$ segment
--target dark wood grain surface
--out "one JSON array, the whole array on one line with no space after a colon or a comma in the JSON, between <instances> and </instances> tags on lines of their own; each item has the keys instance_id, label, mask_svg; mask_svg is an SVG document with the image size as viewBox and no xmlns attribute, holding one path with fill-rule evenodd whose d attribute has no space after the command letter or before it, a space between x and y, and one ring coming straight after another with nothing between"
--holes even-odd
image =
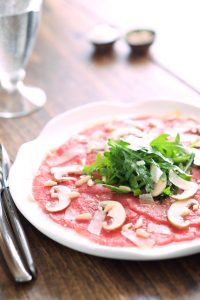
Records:
<instances>
[{"instance_id":1,"label":"dark wood grain surface","mask_svg":"<svg viewBox=\"0 0 200 300\"><path fill-rule=\"evenodd\" d=\"M21 144L35 138L50 119L60 113L81 104L97 101L120 101L132 103L146 99L160 98L181 99L193 102L200 101L199 94L178 79L176 73L167 71L155 63L151 53L143 58L130 57L129 50L123 39L116 44L114 52L109 55L96 56L86 37L87 31L99 22L109 22L115 8L114 1L48 0L44 4L42 20L37 41L31 59L27 68L26 82L39 86L45 90L48 96L47 102L44 108L29 116L20 119L6 120L0 119L0 141L4 143L13 160ZM74 251L58 244L37 231L31 224L22 217L22 221L28 237L38 271L38 276L36 280L26 284L14 284L0 252L0 299L46 299L74 299L128 300L189 299L200 299L200 254L172 260L141 262L125 261L100 258L91 256ZM125 29L126 15L122 13L121 18L115 19L115 25ZM141 25L146 25L145 20L141 20ZM130 2L123 1L125 6ZM110 14L105 8L110 8ZM138 1L133 1L136 6Z\"/></svg>"}]
</instances>

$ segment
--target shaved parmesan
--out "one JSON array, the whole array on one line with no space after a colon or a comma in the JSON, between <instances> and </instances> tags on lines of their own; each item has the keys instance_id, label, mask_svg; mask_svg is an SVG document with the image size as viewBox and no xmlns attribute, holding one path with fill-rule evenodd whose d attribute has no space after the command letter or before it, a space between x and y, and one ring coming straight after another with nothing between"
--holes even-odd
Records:
<instances>
[{"instance_id":1,"label":"shaved parmesan","mask_svg":"<svg viewBox=\"0 0 200 300\"><path fill-rule=\"evenodd\" d=\"M193 182L185 180L177 175L174 171L170 170L169 173L169 178L170 182L174 184L177 187L183 190L186 190L190 188L191 187L191 183Z\"/></svg>"},{"instance_id":2,"label":"shaved parmesan","mask_svg":"<svg viewBox=\"0 0 200 300\"><path fill-rule=\"evenodd\" d=\"M154 203L154 200L151 194L150 193L148 194L141 194L139 197L141 203L146 204L150 204Z\"/></svg>"},{"instance_id":3,"label":"shaved parmesan","mask_svg":"<svg viewBox=\"0 0 200 300\"><path fill-rule=\"evenodd\" d=\"M96 235L100 235L102 228L105 217L106 216L103 211L99 210L97 210L94 215L87 229L89 232Z\"/></svg>"},{"instance_id":4,"label":"shaved parmesan","mask_svg":"<svg viewBox=\"0 0 200 300\"><path fill-rule=\"evenodd\" d=\"M156 165L155 164L151 164L150 169L151 176L154 182L157 183L162 175L163 173L161 169Z\"/></svg>"},{"instance_id":5,"label":"shaved parmesan","mask_svg":"<svg viewBox=\"0 0 200 300\"><path fill-rule=\"evenodd\" d=\"M139 236L137 236L136 232L132 230L123 230L122 229L121 234L125 237L135 245L139 247L140 248L151 248L155 245L155 241L153 239L149 238L143 238Z\"/></svg>"}]
</instances>

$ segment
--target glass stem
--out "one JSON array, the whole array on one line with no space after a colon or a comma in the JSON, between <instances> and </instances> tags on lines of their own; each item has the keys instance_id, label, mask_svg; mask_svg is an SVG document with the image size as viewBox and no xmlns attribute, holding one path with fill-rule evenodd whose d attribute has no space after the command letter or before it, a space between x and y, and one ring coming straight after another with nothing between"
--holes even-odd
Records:
<instances>
[{"instance_id":1,"label":"glass stem","mask_svg":"<svg viewBox=\"0 0 200 300\"><path fill-rule=\"evenodd\" d=\"M25 74L25 70L21 69L12 74L12 75L8 77L9 76L4 76L1 80L0 84L2 89L9 93L13 93L17 88L19 82L23 81L24 78L26 73Z\"/></svg>"}]
</instances>

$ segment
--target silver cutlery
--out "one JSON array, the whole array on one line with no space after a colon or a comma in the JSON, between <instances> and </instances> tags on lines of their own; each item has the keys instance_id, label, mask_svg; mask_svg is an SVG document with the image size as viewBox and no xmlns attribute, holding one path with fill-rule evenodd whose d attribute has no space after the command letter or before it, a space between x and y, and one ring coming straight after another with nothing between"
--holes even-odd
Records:
<instances>
[{"instance_id":1,"label":"silver cutlery","mask_svg":"<svg viewBox=\"0 0 200 300\"><path fill-rule=\"evenodd\" d=\"M10 166L10 160L7 152L1 143L0 146L0 247L6 262L8 266L11 273L16 281L20 282L24 282L32 280L32 278L36 277L36 270L35 266L29 246L25 233L20 222L16 207L14 203L11 195L9 189L8 177Z\"/></svg>"}]
</instances>

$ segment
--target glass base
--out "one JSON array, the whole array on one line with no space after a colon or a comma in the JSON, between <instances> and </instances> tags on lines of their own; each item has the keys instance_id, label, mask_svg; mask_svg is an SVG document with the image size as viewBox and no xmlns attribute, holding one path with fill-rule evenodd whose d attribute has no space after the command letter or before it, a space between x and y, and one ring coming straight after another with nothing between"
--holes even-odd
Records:
<instances>
[{"instance_id":1,"label":"glass base","mask_svg":"<svg viewBox=\"0 0 200 300\"><path fill-rule=\"evenodd\" d=\"M46 101L46 95L42 89L34 87L24 85L23 82L18 82L15 89L11 92L9 92L3 89L0 90L0 118L13 118L22 117L30 114L41 108L45 103Z\"/></svg>"}]
</instances>

